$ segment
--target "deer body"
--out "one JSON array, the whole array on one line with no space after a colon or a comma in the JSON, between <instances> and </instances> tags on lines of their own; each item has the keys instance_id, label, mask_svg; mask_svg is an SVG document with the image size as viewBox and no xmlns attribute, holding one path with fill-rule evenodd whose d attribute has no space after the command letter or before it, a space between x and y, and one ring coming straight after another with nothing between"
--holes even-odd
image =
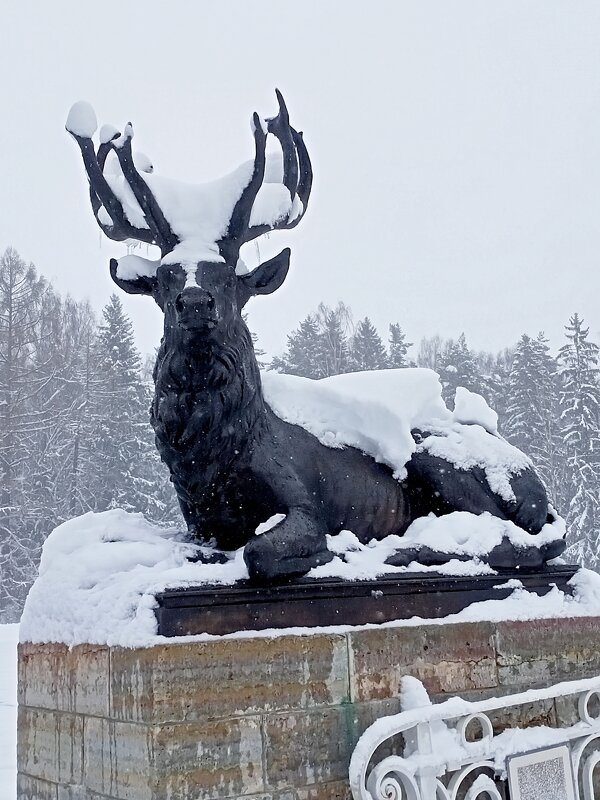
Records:
<instances>
[{"instance_id":1,"label":"deer body","mask_svg":"<svg viewBox=\"0 0 600 800\"><path fill-rule=\"evenodd\" d=\"M167 331L159 352L155 371L156 391L150 415L161 457L169 467L187 525L199 537L229 551L252 541L256 527L275 513L286 513L286 521L279 526L280 538L287 528L293 528L286 550L290 572L297 573L331 558L325 547L325 534L349 528L362 540L403 532L411 520L405 486L392 477L391 470L351 447L344 451L331 451L309 433L278 418L265 403L250 334L240 317L228 340L215 341L207 349L204 339L187 334L182 337L177 328ZM304 533L319 541L317 551L304 556L305 544L296 555L293 543L303 541L298 535L298 518L302 519ZM356 475L369 483L369 493L357 493Z\"/></svg>"},{"instance_id":2,"label":"deer body","mask_svg":"<svg viewBox=\"0 0 600 800\"><path fill-rule=\"evenodd\" d=\"M421 453L409 463L409 480L399 481L393 477L391 469L354 448L330 449L308 432L277 417L264 400L257 363L248 329L240 317L226 340L218 339L206 346L205 338L181 334L177 327L171 327L160 348L155 372L156 390L151 416L159 452L169 467L188 528L196 536L226 551L246 546L245 557L253 577L266 580L301 574L333 557L326 547L326 535L349 529L364 543L393 534L402 535L413 520L432 511L466 510L478 513L485 511L506 519L519 514L519 508L510 509L491 493L483 475L463 472L459 481L440 479L440 460ZM536 530L546 521L543 486L531 474L526 479L528 496L540 501L533 518L526 516L531 504L521 511L521 523ZM279 512L286 518L270 531L256 538L254 533L258 525Z\"/></svg>"},{"instance_id":3,"label":"deer body","mask_svg":"<svg viewBox=\"0 0 600 800\"><path fill-rule=\"evenodd\" d=\"M325 536L349 528L362 542L402 533L417 516L459 510L490 513L537 533L547 519L547 498L542 485L531 469L511 479L516 501L510 504L492 492L481 469L459 470L446 461L421 452L410 458L406 481L398 482L389 468L350 446L342 450L327 448L310 433L277 417L265 402L251 338L240 313L251 296L273 293L285 280L291 252L287 249L247 274L239 261L240 246L269 231L296 227L306 210L312 185L312 169L302 135L290 126L284 100L278 92L279 114L264 121L253 115L254 164L219 181L221 195L205 207L211 225L194 227L188 216L176 217L183 200L162 209L151 187L161 190L161 183L153 183L148 159L140 175L131 148L133 130L129 122L122 134L107 125L101 130L98 150L91 141L96 127L94 111L86 104L75 104L66 125L80 147L89 182L91 207L102 230L114 240L135 239L160 246L161 258L157 263L130 256L110 264L111 277L124 291L152 296L164 313L164 333L154 372L156 390L150 414L158 449L170 472L188 528L195 536L228 550L242 546L251 579L272 580L301 574L331 559ZM277 139L281 148L280 178L276 190L260 191L274 173L265 155L268 134ZM263 535L254 536L256 527L277 512L286 517ZM107 156L118 160L119 181L105 171ZM225 210L222 220L215 216L215 208ZM211 197L206 187L197 197ZM188 187L180 197L190 198Z\"/></svg>"}]
</instances>

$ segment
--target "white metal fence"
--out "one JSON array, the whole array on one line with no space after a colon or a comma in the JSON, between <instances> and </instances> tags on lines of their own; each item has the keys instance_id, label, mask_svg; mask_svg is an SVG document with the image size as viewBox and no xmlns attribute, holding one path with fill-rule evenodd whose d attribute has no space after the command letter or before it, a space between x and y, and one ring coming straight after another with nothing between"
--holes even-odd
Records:
<instances>
[{"instance_id":1,"label":"white metal fence","mask_svg":"<svg viewBox=\"0 0 600 800\"><path fill-rule=\"evenodd\" d=\"M530 796L527 800L574 797L589 800L594 798L593 781L594 769L600 762L600 677L591 679L560 683L550 687L474 702L455 697L438 704L431 704L422 685L413 678L404 678L401 696L405 701L401 714L380 718L364 732L355 749L350 764L350 783L354 800L503 800L512 756L551 747L552 757L560 750L559 745L566 745L565 789L550 791L544 784L544 770L540 768L533 785L540 790L538 797ZM527 707L534 703L558 700L563 709L573 708L573 723L558 728L541 725L526 728L510 727L495 736L490 716L499 711ZM389 751L400 742L401 754L378 757L379 748ZM540 757L531 759L533 769ZM511 780L517 780L513 769ZM519 793L513 788L513 797Z\"/></svg>"}]
</instances>

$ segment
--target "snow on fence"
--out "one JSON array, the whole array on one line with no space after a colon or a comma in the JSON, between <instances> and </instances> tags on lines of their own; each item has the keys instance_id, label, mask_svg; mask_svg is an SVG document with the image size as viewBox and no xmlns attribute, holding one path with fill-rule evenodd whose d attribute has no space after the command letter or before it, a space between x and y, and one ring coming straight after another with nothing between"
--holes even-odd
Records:
<instances>
[{"instance_id":1,"label":"snow on fence","mask_svg":"<svg viewBox=\"0 0 600 800\"><path fill-rule=\"evenodd\" d=\"M507 780L508 761L517 754L564 745L568 746L574 785L565 790L564 797L579 797L583 800L594 800L593 780L595 767L600 763L600 677L560 683L550 687L474 702L455 697L438 704L432 704L423 685L413 677L403 678L401 691L402 713L379 719L366 730L358 741L350 762L349 777L354 800L504 800L499 784ZM515 711L539 702L557 700L564 706L573 705L573 718L579 718L573 724L560 727L507 728L494 736L490 713ZM402 736L402 755L388 755L378 760L377 749L382 748L389 752ZM539 797L550 797L541 784ZM479 738L472 741L478 727Z\"/></svg>"}]
</instances>

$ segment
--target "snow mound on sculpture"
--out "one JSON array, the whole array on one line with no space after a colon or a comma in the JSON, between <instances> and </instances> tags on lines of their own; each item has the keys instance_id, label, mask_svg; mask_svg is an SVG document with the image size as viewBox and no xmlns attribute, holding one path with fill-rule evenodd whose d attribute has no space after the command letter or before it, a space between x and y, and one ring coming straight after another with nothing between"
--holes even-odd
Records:
<instances>
[{"instance_id":1,"label":"snow mound on sculpture","mask_svg":"<svg viewBox=\"0 0 600 800\"><path fill-rule=\"evenodd\" d=\"M143 516L117 509L100 513L89 513L64 523L52 532L44 544L38 577L28 596L21 622L21 640L32 642L92 643L120 646L148 646L158 643L155 594L165 589L209 584L230 585L248 577L242 549L227 554L227 563L207 564L188 560L215 554L208 547L190 543L180 531L162 529L149 523ZM452 575L472 575L494 573L476 557L505 536L511 536L520 544L541 543L565 534L562 521L546 526L538 536L531 536L510 523L485 514L478 516L456 512L439 519L433 516L416 521L407 531L406 539L395 536L363 546L349 530L328 538L328 546L336 555L333 562L310 571L308 578L335 576L351 580L376 578L384 574L429 573ZM473 556L472 560L463 563L455 559L443 565L430 567L412 563L407 567L393 567L384 563L388 556L402 546L428 545L433 541L438 549L460 550ZM600 576L592 597L594 611L561 594L564 616L600 613ZM544 605L537 596L530 607L536 609L535 616L543 615ZM281 520L279 515L258 527L262 532ZM551 616L556 614L555 599Z\"/></svg>"},{"instance_id":2,"label":"snow mound on sculpture","mask_svg":"<svg viewBox=\"0 0 600 800\"><path fill-rule=\"evenodd\" d=\"M509 502L515 499L510 483L511 477L532 466L528 457L497 434L497 416L482 397L463 388L457 390L455 411L451 412L444 403L439 375L430 369L411 368L350 373L317 380L270 372L261 373L265 400L276 415L287 422L304 428L328 447L355 447L392 468L396 478L403 479L406 475L406 464L414 452L424 451L447 460L459 469L468 470L478 466L484 470L491 489ZM432 434L417 444L410 433L415 428Z\"/></svg>"},{"instance_id":3,"label":"snow mound on sculpture","mask_svg":"<svg viewBox=\"0 0 600 800\"><path fill-rule=\"evenodd\" d=\"M188 559L197 555L201 547L186 542L180 531L162 529L149 523L142 514L134 514L117 509L100 513L91 512L63 523L50 534L43 546L38 578L29 593L22 616L21 641L56 641L72 645L82 642L115 644L139 641L143 644L155 631L154 594L168 586L186 586L201 583L230 584L248 575L240 551L225 564L208 565L191 563Z\"/></svg>"}]
</instances>

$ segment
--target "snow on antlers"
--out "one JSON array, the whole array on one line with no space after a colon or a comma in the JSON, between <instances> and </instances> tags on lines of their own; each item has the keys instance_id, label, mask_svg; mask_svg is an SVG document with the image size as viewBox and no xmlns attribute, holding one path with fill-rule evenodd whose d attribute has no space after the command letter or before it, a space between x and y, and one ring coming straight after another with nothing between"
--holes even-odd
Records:
<instances>
[{"instance_id":1,"label":"snow on antlers","mask_svg":"<svg viewBox=\"0 0 600 800\"><path fill-rule=\"evenodd\" d=\"M195 266L201 261L222 262L237 267L240 245L272 230L294 227L304 214L312 185L311 165L301 134L290 126L288 113L282 95L277 91L279 110L276 116L264 120L254 113L251 126L255 144L255 157L219 179L203 184L190 184L154 174L151 160L145 155L132 153L133 126L128 122L122 132L112 125L106 123L100 128L98 148L92 141L98 127L96 115L91 105L84 101L75 102L68 115L65 127L80 147L89 183L92 208L98 224L106 235L115 240L159 245L162 259L153 261L139 257L121 259L116 272L120 278L154 275L159 264L180 264L187 274L187 285L195 285ZM266 145L269 135L278 140L278 150L266 154Z\"/></svg>"}]
</instances>

